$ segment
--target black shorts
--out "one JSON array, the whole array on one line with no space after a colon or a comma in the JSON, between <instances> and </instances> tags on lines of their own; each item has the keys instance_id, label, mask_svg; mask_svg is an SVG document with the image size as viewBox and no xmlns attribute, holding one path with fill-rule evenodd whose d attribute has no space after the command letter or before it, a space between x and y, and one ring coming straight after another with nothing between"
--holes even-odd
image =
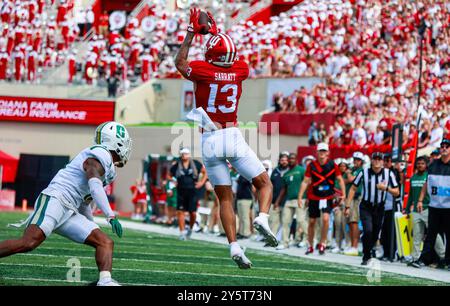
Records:
<instances>
[{"instance_id":1,"label":"black shorts","mask_svg":"<svg viewBox=\"0 0 450 306\"><path fill-rule=\"evenodd\" d=\"M196 189L178 189L177 192L177 210L179 210L191 212L196 212L197 210L197 196Z\"/></svg>"},{"instance_id":2,"label":"black shorts","mask_svg":"<svg viewBox=\"0 0 450 306\"><path fill-rule=\"evenodd\" d=\"M332 210L332 207L333 199L328 199L326 208L319 209L319 200L309 200L308 211L310 219L311 218L318 218L321 216L321 212L330 214Z\"/></svg>"}]
</instances>

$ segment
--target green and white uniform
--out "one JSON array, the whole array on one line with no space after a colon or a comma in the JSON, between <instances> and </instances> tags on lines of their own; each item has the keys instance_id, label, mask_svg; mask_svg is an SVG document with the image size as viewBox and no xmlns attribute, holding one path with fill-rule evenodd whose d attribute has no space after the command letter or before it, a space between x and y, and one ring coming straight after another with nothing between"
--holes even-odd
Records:
<instances>
[{"instance_id":1,"label":"green and white uniform","mask_svg":"<svg viewBox=\"0 0 450 306\"><path fill-rule=\"evenodd\" d=\"M47 238L53 232L57 233L79 243L83 243L92 231L99 227L91 220L92 213L88 205L92 199L85 170L83 166L84 162L89 158L93 158L99 161L105 170L105 175L101 178L104 186L108 185L114 181L116 177L116 172L111 153L104 147L99 145L84 149L64 168L60 170L52 180L47 188L42 191L35 204L35 209L27 221L27 226L34 224L40 227Z\"/></svg>"}]
</instances>

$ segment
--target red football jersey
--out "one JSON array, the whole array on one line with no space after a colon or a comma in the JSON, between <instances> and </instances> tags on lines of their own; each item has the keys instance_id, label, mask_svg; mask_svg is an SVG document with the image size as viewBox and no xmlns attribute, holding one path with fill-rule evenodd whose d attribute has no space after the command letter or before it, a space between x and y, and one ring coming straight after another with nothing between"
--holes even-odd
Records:
<instances>
[{"instance_id":1,"label":"red football jersey","mask_svg":"<svg viewBox=\"0 0 450 306\"><path fill-rule=\"evenodd\" d=\"M236 123L238 106L242 91L242 81L248 78L249 70L247 63L243 61L236 61L232 66L227 68L216 66L204 61L193 61L189 63L188 75L188 79L194 82L194 86L196 107L202 107L206 112L212 121L223 125Z\"/></svg>"}]
</instances>

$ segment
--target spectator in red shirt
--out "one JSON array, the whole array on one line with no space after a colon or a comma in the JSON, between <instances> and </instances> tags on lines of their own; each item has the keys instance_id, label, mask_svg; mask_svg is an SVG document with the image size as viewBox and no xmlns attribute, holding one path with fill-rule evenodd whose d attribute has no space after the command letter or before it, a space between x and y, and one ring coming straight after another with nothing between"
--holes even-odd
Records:
<instances>
[{"instance_id":1,"label":"spectator in red shirt","mask_svg":"<svg viewBox=\"0 0 450 306\"><path fill-rule=\"evenodd\" d=\"M75 50L73 50L71 54L68 57L69 73L69 78L68 82L71 83L73 82L73 79L76 73L76 57L77 51Z\"/></svg>"},{"instance_id":2,"label":"spectator in red shirt","mask_svg":"<svg viewBox=\"0 0 450 306\"><path fill-rule=\"evenodd\" d=\"M131 186L130 190L132 194L132 202L135 206L135 209L133 214L132 217L133 220L144 220L144 216L146 215L147 211L147 190L144 179L137 179L136 184Z\"/></svg>"},{"instance_id":3,"label":"spectator in red shirt","mask_svg":"<svg viewBox=\"0 0 450 306\"><path fill-rule=\"evenodd\" d=\"M107 12L108 11L104 11L102 15L100 16L99 21L99 34L104 36L105 38L109 33L109 16Z\"/></svg>"},{"instance_id":4,"label":"spectator in red shirt","mask_svg":"<svg viewBox=\"0 0 450 306\"><path fill-rule=\"evenodd\" d=\"M24 55L18 46L17 48L16 46L13 56L15 64L15 80L17 81L21 81L22 76L23 72L24 61L25 59Z\"/></svg>"},{"instance_id":5,"label":"spectator in red shirt","mask_svg":"<svg viewBox=\"0 0 450 306\"><path fill-rule=\"evenodd\" d=\"M0 53L0 80L4 80L7 78L7 74L8 62L9 57L7 53L5 48L3 48Z\"/></svg>"},{"instance_id":6,"label":"spectator in red shirt","mask_svg":"<svg viewBox=\"0 0 450 306\"><path fill-rule=\"evenodd\" d=\"M36 51L32 50L32 48L30 45L27 49L29 50L27 61L27 80L31 82L34 82L36 79L36 70L38 59L38 55Z\"/></svg>"},{"instance_id":7,"label":"spectator in red shirt","mask_svg":"<svg viewBox=\"0 0 450 306\"><path fill-rule=\"evenodd\" d=\"M342 145L351 145L353 140L352 136L353 134L353 129L350 127L352 126L351 122L347 121L344 126L344 128L341 134L341 141Z\"/></svg>"}]
</instances>

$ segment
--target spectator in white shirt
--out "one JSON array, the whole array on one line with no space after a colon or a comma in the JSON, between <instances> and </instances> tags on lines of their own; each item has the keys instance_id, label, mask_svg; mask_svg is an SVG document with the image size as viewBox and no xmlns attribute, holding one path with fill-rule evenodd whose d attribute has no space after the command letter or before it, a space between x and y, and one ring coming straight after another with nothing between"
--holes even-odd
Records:
<instances>
[{"instance_id":1,"label":"spectator in white shirt","mask_svg":"<svg viewBox=\"0 0 450 306\"><path fill-rule=\"evenodd\" d=\"M79 28L79 32L81 36L85 36L84 35L86 32L87 15L85 10L81 10L77 12L75 18Z\"/></svg>"},{"instance_id":2,"label":"spectator in white shirt","mask_svg":"<svg viewBox=\"0 0 450 306\"><path fill-rule=\"evenodd\" d=\"M429 145L435 148L439 148L442 141L444 132L443 128L439 125L439 121L437 120L435 120L433 124L433 128L431 131L430 140Z\"/></svg>"},{"instance_id":3,"label":"spectator in white shirt","mask_svg":"<svg viewBox=\"0 0 450 306\"><path fill-rule=\"evenodd\" d=\"M294 67L294 75L297 77L303 76L307 69L308 68L306 63L302 61L299 61Z\"/></svg>"},{"instance_id":4,"label":"spectator in white shirt","mask_svg":"<svg viewBox=\"0 0 450 306\"><path fill-rule=\"evenodd\" d=\"M86 32L89 32L92 27L93 24L95 20L95 16L93 11L92 8L90 8L86 10Z\"/></svg>"},{"instance_id":5,"label":"spectator in white shirt","mask_svg":"<svg viewBox=\"0 0 450 306\"><path fill-rule=\"evenodd\" d=\"M376 145L381 145L383 143L384 133L380 125L378 125L377 128L376 132L374 136L374 141ZM384 121L381 123L385 123Z\"/></svg>"},{"instance_id":6,"label":"spectator in white shirt","mask_svg":"<svg viewBox=\"0 0 450 306\"><path fill-rule=\"evenodd\" d=\"M363 129L360 121L357 122L352 134L352 138L355 144L360 146L362 147L367 143L367 139L365 130Z\"/></svg>"}]
</instances>

